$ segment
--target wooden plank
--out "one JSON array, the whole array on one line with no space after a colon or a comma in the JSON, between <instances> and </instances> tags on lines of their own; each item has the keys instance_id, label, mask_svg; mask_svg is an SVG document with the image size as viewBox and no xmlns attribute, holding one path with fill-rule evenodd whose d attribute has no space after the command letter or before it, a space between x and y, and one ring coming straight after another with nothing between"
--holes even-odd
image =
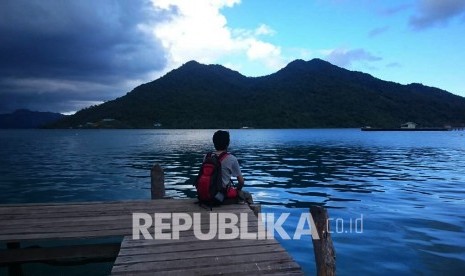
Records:
<instances>
[{"instance_id":1,"label":"wooden plank","mask_svg":"<svg viewBox=\"0 0 465 276\"><path fill-rule=\"evenodd\" d=\"M127 248L127 249L132 248L152 246L162 246L166 245L170 246L178 244L197 242L200 240L194 235L193 231L189 231L187 232L180 232L180 239L171 239L163 240L159 239L155 240L142 239L138 240L133 240L132 237L128 236L125 237L122 242L122 247ZM249 233L254 233L257 229L253 227L248 228ZM211 240L207 240L204 242L217 242L222 241L217 238ZM262 236L260 237L266 237L266 231L264 230L260 232ZM268 239L271 241L278 242L273 239Z\"/></svg>"},{"instance_id":2,"label":"wooden plank","mask_svg":"<svg viewBox=\"0 0 465 276\"><path fill-rule=\"evenodd\" d=\"M246 263L254 263L274 260L277 261L289 262L293 260L286 254L282 252L271 252L273 253L255 254L250 254L232 255L213 257L204 257L193 259L172 260L158 261L160 262L153 261L122 265L117 265L113 267L112 272L113 274L134 272L139 271L150 271L154 273L159 272L167 271L175 269L191 270L196 268L220 266L227 265L238 265L240 266Z\"/></svg>"},{"instance_id":3,"label":"wooden plank","mask_svg":"<svg viewBox=\"0 0 465 276\"><path fill-rule=\"evenodd\" d=\"M7 250L0 250L0 265L15 263L35 262L46 261L61 261L73 259L107 259L116 258L120 248L120 243L112 243L110 244L88 245L78 245L54 247L32 248L11 249Z\"/></svg>"},{"instance_id":4,"label":"wooden plank","mask_svg":"<svg viewBox=\"0 0 465 276\"><path fill-rule=\"evenodd\" d=\"M127 256L139 255L156 254L162 254L172 252L182 252L203 250L218 249L227 249L227 251L234 248L234 249L238 247L242 248L246 246L271 245L279 245L276 240L272 239L256 240L243 240L239 239L229 240L221 240L216 239L212 240L206 240L204 241L198 240L194 242L183 242L180 240L176 243L169 243L159 244L155 243L150 246L146 245L143 247L124 247L120 252L118 256L120 257Z\"/></svg>"},{"instance_id":5,"label":"wooden plank","mask_svg":"<svg viewBox=\"0 0 465 276\"><path fill-rule=\"evenodd\" d=\"M49 227L49 224L65 224L69 225L78 223L80 225L92 225L96 222L101 222L128 221L132 224L132 212L127 214L119 214L96 216L84 216L76 217L68 216L46 217L40 217L15 219L8 221L4 221L0 223L0 231L11 228L18 228L18 226L39 227ZM257 219L250 210L228 210L228 213L241 214L246 214L249 221ZM220 210L220 212L212 211L214 212L194 212L201 214L201 223L209 223L209 214L218 214L223 213L227 210ZM182 213L190 215L193 219L193 214L192 210L187 212L167 212L170 213ZM149 213L153 217L153 213Z\"/></svg>"},{"instance_id":6,"label":"wooden plank","mask_svg":"<svg viewBox=\"0 0 465 276\"><path fill-rule=\"evenodd\" d=\"M11 242L15 242L37 240L61 240L65 239L86 238L111 237L132 236L132 228L117 228L115 229L87 229L82 231L62 232L35 233L12 233L4 234L0 235L0 241ZM187 231L183 232L180 232L180 236L182 237L186 235L192 236L194 235L192 231ZM249 232L253 232L255 227L251 226L250 225ZM201 228L203 232L207 232L207 228ZM153 230L149 229L149 233L153 234Z\"/></svg>"},{"instance_id":7,"label":"wooden plank","mask_svg":"<svg viewBox=\"0 0 465 276\"><path fill-rule=\"evenodd\" d=\"M219 213L230 212L240 213L241 212L251 212L251 210L241 205L237 205L220 208L216 208L213 210L207 210L196 205L191 206L189 205L177 205L175 206L165 206L162 208L153 208L150 206L142 206L122 209L110 210L101 208L96 206L91 210L85 211L74 208L62 208L60 212L56 211L45 210L36 214L35 213L25 214L6 215L1 219L25 219L44 218L67 217L65 216L74 217L82 217L99 216L110 215L108 216L127 214L131 214L135 212L144 212L150 214L168 212L166 213L183 212L198 212L202 213L213 212Z\"/></svg>"},{"instance_id":8,"label":"wooden plank","mask_svg":"<svg viewBox=\"0 0 465 276\"><path fill-rule=\"evenodd\" d=\"M139 240L132 240L132 235L127 235L123 241L125 247L139 247L150 246L154 244L160 245L167 244L171 244L191 242L195 242L200 240L195 236L195 232L191 229L187 231L181 231L179 234L179 239L145 239L141 236ZM247 229L247 233L260 233L260 237L266 237L266 231L260 229L260 232L256 225L249 225ZM202 233L207 233L209 229L205 227L201 227ZM153 236L153 230L148 232ZM224 230L224 227L219 228ZM216 240L219 237L215 237Z\"/></svg>"},{"instance_id":9,"label":"wooden plank","mask_svg":"<svg viewBox=\"0 0 465 276\"><path fill-rule=\"evenodd\" d=\"M93 233L91 237L100 236L105 236L111 233L111 235L119 235L126 236L134 234L131 226L125 227L125 225L104 225L92 227L88 226L80 228L75 228L59 227L52 229L45 228L41 231L34 231L34 229L29 229L21 231L0 234L0 240L5 241L12 242L24 240L44 239L63 238L70 237L87 238L90 233ZM200 226L201 232L205 234L210 233L212 230L214 234L225 229L229 231L226 226L220 225L210 227L207 223ZM249 233L257 233L258 229L257 222L251 222L247 228ZM179 231L179 235L184 236L188 233L190 235L194 235L193 230L191 229L184 231ZM149 227L148 232L152 238L154 235L154 229ZM171 233L171 231L165 231L162 233ZM140 238L144 238L142 234L140 234Z\"/></svg>"},{"instance_id":10,"label":"wooden plank","mask_svg":"<svg viewBox=\"0 0 465 276\"><path fill-rule=\"evenodd\" d=\"M225 275L239 275L237 274L252 275L274 273L279 272L283 275L290 271L294 271L296 272L300 271L300 267L293 261L281 261L269 261L250 263L239 265L235 263L226 265L224 264L217 267L196 267L192 269L184 269L182 268L162 271L158 271L156 275L214 275L218 274ZM145 270L126 272L112 272L112 275L120 275L124 274L139 275L153 275L155 272L149 271Z\"/></svg>"},{"instance_id":11,"label":"wooden plank","mask_svg":"<svg viewBox=\"0 0 465 276\"><path fill-rule=\"evenodd\" d=\"M190 202L193 204L198 200L190 198L186 198L184 199L162 199L155 201L146 199L136 200L107 201L97 201L75 202L70 203L68 202L61 202L53 203L55 202L43 203L29 203L7 204L1 204L0 206L3 208L10 208L17 211L25 210L31 207L67 207L92 206L102 206L105 208L109 206L125 206L142 204L161 205L171 205L179 203L180 204L185 204L186 202Z\"/></svg>"},{"instance_id":12,"label":"wooden plank","mask_svg":"<svg viewBox=\"0 0 465 276\"><path fill-rule=\"evenodd\" d=\"M37 233L71 231L78 231L90 229L97 229L132 228L132 216L122 216L114 218L105 217L101 221L98 216L88 221L82 220L75 220L71 218L50 219L44 220L37 219L33 220L21 220L26 223L14 223L11 225L5 225L0 230L0 234L11 233ZM205 225L218 226L219 220L215 219L217 221L210 221L210 214L218 217L218 213L202 213L200 217L200 224L201 226ZM241 221L241 223L247 222L248 225L257 225L257 219L251 214L243 213L247 216L247 220ZM166 223L172 224L171 220L165 219ZM192 219L193 213L182 213L189 215ZM197 221L192 221L193 223Z\"/></svg>"},{"instance_id":13,"label":"wooden plank","mask_svg":"<svg viewBox=\"0 0 465 276\"><path fill-rule=\"evenodd\" d=\"M301 272L300 268L275 239L261 240L213 240L201 241L196 238L192 229L181 231L179 240L131 240L132 230L132 214L137 212L150 214L153 219L153 213L187 213L192 217L192 213L201 213L201 228L203 233L208 232L210 226L224 229L228 226L215 224L210 225L209 213L233 213L237 215L243 213L247 215L247 227L249 234L259 231L259 222L247 205L229 205L213 208L213 212L194 204L194 199L180 200L160 199L155 200L91 203L18 205L0 206L0 241L13 241L105 237L128 236L124 240L113 270L114 274L131 274L136 273L178 275L228 273L233 274ZM0 252L0 259L5 262L41 261L51 259L64 259L82 256L91 257L114 254L119 246L113 245L104 250L93 245L63 247L42 249L32 248ZM150 227L148 232L153 235L154 228Z\"/></svg>"},{"instance_id":14,"label":"wooden plank","mask_svg":"<svg viewBox=\"0 0 465 276\"><path fill-rule=\"evenodd\" d=\"M69 216L70 217L81 217L102 216L107 215L130 214L136 212L154 213L171 212L202 212L211 211L194 204L191 205L187 203L182 204L157 206L147 205L122 206L119 208L105 208L101 206L93 206L90 208L83 208L76 207L72 208L62 207L57 209L55 208L47 208L37 209L33 207L30 207L30 211L25 211L21 213L4 213L0 218L2 221L7 220L41 218L53 218ZM236 205L228 205L213 209L213 211L229 212L234 211L248 211L248 207L245 205L238 204ZM0 206L0 210L7 212L4 208Z\"/></svg>"},{"instance_id":15,"label":"wooden plank","mask_svg":"<svg viewBox=\"0 0 465 276\"><path fill-rule=\"evenodd\" d=\"M178 240L133 240L129 237L125 237L119 254L112 270L112 274L117 275L129 274L134 275L196 275L225 274L236 275L241 274L245 275L270 273L277 275L288 274L303 275L300 266L296 264L285 250L273 239L257 240L217 240L219 239L202 241L193 236L193 230L182 234L188 234L192 236L184 235ZM254 215L252 220L256 226L260 223ZM254 228L252 232L257 232L259 228Z\"/></svg>"},{"instance_id":16,"label":"wooden plank","mask_svg":"<svg viewBox=\"0 0 465 276\"><path fill-rule=\"evenodd\" d=\"M16 219L12 220L7 223L7 222L0 223L1 227L0 232L5 229L12 228L18 228L22 226L35 227L41 227L41 225L46 225L58 223L59 224L64 224L72 222L80 222L84 224L91 224L95 222L102 221L114 221L132 219L132 214L124 214L120 215L107 215L103 216L81 217L68 217L46 218L34 218Z\"/></svg>"},{"instance_id":17,"label":"wooden plank","mask_svg":"<svg viewBox=\"0 0 465 276\"><path fill-rule=\"evenodd\" d=\"M167 204L162 204L159 209L151 209L155 206L146 203L151 201L125 202L118 207L116 203L106 204L77 204L70 206L63 204L45 206L41 209L31 205L26 208L23 207L23 212L15 215L8 215L9 219L0 219L0 241L15 241L35 239L50 239L53 234L57 238L86 237L87 234L91 237L111 235L128 235L133 233L128 228L132 228L132 212L152 213L159 212L194 212L208 213L209 211L196 205L193 200L157 200L165 202ZM244 205L230 205L215 208L215 211L222 212L232 212L237 213L241 212L250 214L252 212ZM106 210L102 207L110 207L114 209ZM3 212L7 212L4 207L0 207ZM88 211L81 211L86 208ZM36 216L34 212L38 213Z\"/></svg>"},{"instance_id":18,"label":"wooden plank","mask_svg":"<svg viewBox=\"0 0 465 276\"><path fill-rule=\"evenodd\" d=\"M77 211L82 212L90 211L93 212L97 212L101 210L115 211L130 210L134 208L149 209L153 209L157 210L162 209L167 209L179 207L191 208L196 208L200 210L206 210L206 208L199 206L194 199L161 199L157 200L128 201L105 203L97 203L89 202L66 204L61 203L47 204L33 204L11 205L8 204L0 205L0 217L6 215L38 215L49 212L52 213L57 213L64 212L68 213ZM235 209L240 208L245 209L249 209L248 204L231 204L229 205L224 205L217 207L213 207L213 210L222 209Z\"/></svg>"},{"instance_id":19,"label":"wooden plank","mask_svg":"<svg viewBox=\"0 0 465 276\"><path fill-rule=\"evenodd\" d=\"M255 245L251 242L250 246L245 246L237 248L231 248L227 250L223 248L219 248L208 250L199 250L183 251L167 252L160 254L132 255L124 256L126 255L119 256L115 262L115 265L118 265L132 263L137 263L149 261L165 261L170 260L193 259L204 257L211 257L213 258L223 256L246 254L254 254L276 252L286 252L283 248L274 244L269 244ZM121 249L120 252L121 252L125 249Z\"/></svg>"},{"instance_id":20,"label":"wooden plank","mask_svg":"<svg viewBox=\"0 0 465 276\"><path fill-rule=\"evenodd\" d=\"M0 206L0 211L2 212L1 217L14 216L38 216L46 214L75 213L75 212L82 213L95 213L106 212L110 213L125 212L129 212L135 210L146 210L154 212L162 210L198 210L207 210L199 205L189 202L181 202L174 204L154 204L150 202L144 202L137 204L132 203L116 205L108 205L104 204L100 205L91 204L87 205L71 206L50 206L42 207L30 206L19 211L14 208L4 207ZM230 205L214 209L231 209L232 206L235 210L240 208L247 209L245 205L238 204L234 206Z\"/></svg>"}]
</instances>

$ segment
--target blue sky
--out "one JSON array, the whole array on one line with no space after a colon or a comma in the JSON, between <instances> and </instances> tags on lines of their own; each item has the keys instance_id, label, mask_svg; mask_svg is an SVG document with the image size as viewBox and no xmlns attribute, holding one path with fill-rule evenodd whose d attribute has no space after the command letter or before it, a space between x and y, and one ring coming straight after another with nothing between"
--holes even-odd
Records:
<instances>
[{"instance_id":1,"label":"blue sky","mask_svg":"<svg viewBox=\"0 0 465 276\"><path fill-rule=\"evenodd\" d=\"M124 95L138 85L155 79L191 60L209 64L221 64L249 76L259 76L274 73L292 60L320 58L347 69L365 72L381 79L406 84L415 82L440 88L465 97L465 0L393 0L389 1L363 0L157 0L60 1L56 0L5 0L0 2L0 113L10 112L17 108L68 113Z\"/></svg>"},{"instance_id":2,"label":"blue sky","mask_svg":"<svg viewBox=\"0 0 465 276\"><path fill-rule=\"evenodd\" d=\"M306 59L321 58L348 69L366 72L382 79L403 83L419 82L426 85L435 86L465 96L465 7L465 1L352 1L348 0L330 1L293 1L291 6L288 1L267 0L245 1L223 11L230 28L251 29L265 23L272 31L271 35L260 38L280 48L281 56L286 62L298 58ZM270 73L269 68L258 66L239 66L248 62L237 62L241 72L250 75L260 75Z\"/></svg>"}]
</instances>

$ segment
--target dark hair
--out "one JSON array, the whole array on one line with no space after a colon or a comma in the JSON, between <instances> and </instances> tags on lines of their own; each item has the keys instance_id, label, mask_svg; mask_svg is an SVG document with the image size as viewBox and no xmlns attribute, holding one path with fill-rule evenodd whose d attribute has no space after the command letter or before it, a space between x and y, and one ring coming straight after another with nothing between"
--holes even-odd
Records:
<instances>
[{"instance_id":1,"label":"dark hair","mask_svg":"<svg viewBox=\"0 0 465 276\"><path fill-rule=\"evenodd\" d=\"M225 150L228 148L230 141L230 137L229 132L221 130L219 130L215 132L213 136L213 141L215 149L219 151L221 150Z\"/></svg>"}]
</instances>

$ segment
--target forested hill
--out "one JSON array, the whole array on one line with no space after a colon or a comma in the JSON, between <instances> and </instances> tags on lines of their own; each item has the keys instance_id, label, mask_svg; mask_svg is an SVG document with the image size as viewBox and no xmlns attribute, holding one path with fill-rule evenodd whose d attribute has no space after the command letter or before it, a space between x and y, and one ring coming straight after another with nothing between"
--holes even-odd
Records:
<instances>
[{"instance_id":1,"label":"forested hill","mask_svg":"<svg viewBox=\"0 0 465 276\"><path fill-rule=\"evenodd\" d=\"M79 111L74 116L68 116L51 127L107 127L152 128L156 124L164 128L239 128L244 126L258 128L308 128L376 126L385 127L397 127L403 122L412 121L424 126L462 125L465 121L465 98L457 96L446 91L417 84L403 85L378 79L364 73L347 70L318 59L308 61L298 60L292 62L276 73L266 76L254 78L246 77L237 72L218 65L205 65L192 61L156 80L139 86L124 96L106 103Z\"/></svg>"},{"instance_id":2,"label":"forested hill","mask_svg":"<svg viewBox=\"0 0 465 276\"><path fill-rule=\"evenodd\" d=\"M65 117L65 115L59 113L31 111L26 109L20 109L10 113L4 114L0 114L0 129L17 129L38 128L42 127L47 124L49 124Z\"/></svg>"}]
</instances>

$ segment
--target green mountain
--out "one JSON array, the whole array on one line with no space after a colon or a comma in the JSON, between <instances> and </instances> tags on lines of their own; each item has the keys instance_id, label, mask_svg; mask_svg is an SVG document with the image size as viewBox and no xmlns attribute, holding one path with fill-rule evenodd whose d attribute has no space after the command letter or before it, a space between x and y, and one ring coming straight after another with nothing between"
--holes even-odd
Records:
<instances>
[{"instance_id":1,"label":"green mountain","mask_svg":"<svg viewBox=\"0 0 465 276\"><path fill-rule=\"evenodd\" d=\"M375 127L398 127L402 122L413 121L422 126L463 125L465 121L465 98L457 96L446 91L417 84L403 85L378 79L364 73L347 70L318 59L308 61L296 60L274 74L254 78L246 77L237 72L218 65L205 65L191 61L156 80L139 86L124 96L97 106L84 109L72 116L68 116L50 127L76 127L81 126L143 128L152 128L156 122L164 128L237 128L245 126L257 128L302 128L335 127L359 127L367 125Z\"/></svg>"}]
</instances>

